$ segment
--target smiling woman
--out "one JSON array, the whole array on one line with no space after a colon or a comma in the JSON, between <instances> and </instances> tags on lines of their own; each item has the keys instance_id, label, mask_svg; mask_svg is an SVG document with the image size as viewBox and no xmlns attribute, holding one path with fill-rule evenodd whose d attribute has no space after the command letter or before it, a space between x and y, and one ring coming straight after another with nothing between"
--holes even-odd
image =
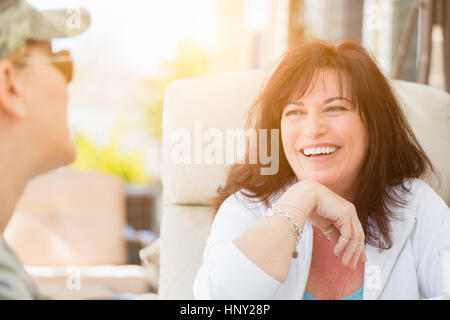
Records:
<instances>
[{"instance_id":1,"label":"smiling woman","mask_svg":"<svg viewBox=\"0 0 450 320\"><path fill-rule=\"evenodd\" d=\"M356 43L345 42L336 47L318 41L305 43L286 52L278 67L271 77L262 93L251 109L247 122L249 127L281 129L280 144L285 152L280 152L279 171L277 175L261 176L257 168L236 165L230 171L226 185L220 189L216 204L216 210L227 197L241 189L247 189L252 198L267 199L291 183L294 177L299 181L310 179L325 185L355 205L368 241L381 248L389 248L391 244L388 219L391 213L385 210L385 205L402 205L402 199L385 189L400 184L407 178L418 177L428 171L434 173L434 168L413 133L393 92L389 83L365 49ZM316 159L305 159L300 152L307 145L313 146L338 146L335 163L331 164L332 160L320 164L319 169ZM377 232L367 231L369 215L379 228ZM339 100L328 100L334 97L345 97ZM341 108L338 112L336 106Z\"/></svg>"},{"instance_id":2,"label":"smiling woman","mask_svg":"<svg viewBox=\"0 0 450 320\"><path fill-rule=\"evenodd\" d=\"M335 45L317 40L303 43L287 51L249 112L247 125L254 129L281 129L279 169L274 175L260 175L261 162L255 165L235 164L230 168L225 185L217 189L218 195L213 200L217 211L204 254L204 261L194 281L194 297L205 299L419 299L419 291L426 297L441 295L441 280L438 260L440 247L450 246L450 212L444 201L420 178L436 170L418 142L389 83L373 59L360 44L348 41ZM266 151L279 148L267 139ZM433 230L433 237L425 230Z\"/></svg>"},{"instance_id":3,"label":"smiling woman","mask_svg":"<svg viewBox=\"0 0 450 320\"><path fill-rule=\"evenodd\" d=\"M345 198L351 199L350 190L365 156L367 147L367 133L355 103L351 101L351 93L348 88L348 84L344 82L345 93L340 92L338 75L332 69L317 69L316 78L312 83L310 92L303 95L301 101L291 97L282 114L281 124L282 140L287 160L299 180L310 179L327 186Z\"/></svg>"}]
</instances>

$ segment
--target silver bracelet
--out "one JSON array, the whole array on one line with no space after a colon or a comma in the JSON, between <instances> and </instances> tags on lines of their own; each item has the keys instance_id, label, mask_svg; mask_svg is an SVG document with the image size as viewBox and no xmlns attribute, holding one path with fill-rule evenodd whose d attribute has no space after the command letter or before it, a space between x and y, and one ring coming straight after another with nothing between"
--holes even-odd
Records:
<instances>
[{"instance_id":1,"label":"silver bracelet","mask_svg":"<svg viewBox=\"0 0 450 320\"><path fill-rule=\"evenodd\" d=\"M271 207L273 208L268 208L268 209L265 215L269 217L272 216L277 215L281 218L288 224L296 238L296 246L293 253L292 257L297 259L298 255L297 246L301 237L303 229L299 227L297 221L283 210L275 207Z\"/></svg>"},{"instance_id":2,"label":"silver bracelet","mask_svg":"<svg viewBox=\"0 0 450 320\"><path fill-rule=\"evenodd\" d=\"M266 216L280 215L282 217L286 218L289 223L288 223L291 228L293 231L296 237L298 242L303 230L304 229L300 228L296 220L285 211L276 207L272 207L267 210Z\"/></svg>"},{"instance_id":3,"label":"silver bracelet","mask_svg":"<svg viewBox=\"0 0 450 320\"><path fill-rule=\"evenodd\" d=\"M289 219L286 215L282 213L281 213L276 214L281 218L288 224L294 235L296 239L296 244L298 244L299 240L299 235L297 231L291 221L287 220Z\"/></svg>"},{"instance_id":4,"label":"silver bracelet","mask_svg":"<svg viewBox=\"0 0 450 320\"><path fill-rule=\"evenodd\" d=\"M308 219L309 219L308 215L304 212L305 211L299 208L298 207L298 206L294 204L281 201L282 202L276 202L275 205L276 207L277 204L292 207L299 211Z\"/></svg>"}]
</instances>

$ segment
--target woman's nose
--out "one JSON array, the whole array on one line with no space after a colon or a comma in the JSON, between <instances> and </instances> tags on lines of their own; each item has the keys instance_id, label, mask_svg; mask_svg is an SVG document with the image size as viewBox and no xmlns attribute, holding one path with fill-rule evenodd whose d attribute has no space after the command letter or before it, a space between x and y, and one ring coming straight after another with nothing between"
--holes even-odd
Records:
<instances>
[{"instance_id":1,"label":"woman's nose","mask_svg":"<svg viewBox=\"0 0 450 320\"><path fill-rule=\"evenodd\" d=\"M324 120L322 116L318 114L310 114L307 118L303 124L304 125L303 132L305 136L312 139L322 135L326 133L327 131L327 127Z\"/></svg>"}]
</instances>

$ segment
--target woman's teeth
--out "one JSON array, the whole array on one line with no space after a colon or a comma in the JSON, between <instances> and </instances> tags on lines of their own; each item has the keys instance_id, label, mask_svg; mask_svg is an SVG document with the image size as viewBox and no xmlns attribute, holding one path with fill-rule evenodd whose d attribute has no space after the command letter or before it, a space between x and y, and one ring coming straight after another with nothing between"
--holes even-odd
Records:
<instances>
[{"instance_id":1,"label":"woman's teeth","mask_svg":"<svg viewBox=\"0 0 450 320\"><path fill-rule=\"evenodd\" d=\"M334 147L326 147L312 148L302 149L303 154L307 156L325 154L330 154L336 151L339 148L332 146Z\"/></svg>"}]
</instances>

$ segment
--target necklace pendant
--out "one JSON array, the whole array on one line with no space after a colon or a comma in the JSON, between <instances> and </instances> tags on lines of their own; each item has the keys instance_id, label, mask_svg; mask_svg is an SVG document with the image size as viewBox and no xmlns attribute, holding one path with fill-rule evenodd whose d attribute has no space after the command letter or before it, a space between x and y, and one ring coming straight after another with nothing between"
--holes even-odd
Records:
<instances>
[{"instance_id":1,"label":"necklace pendant","mask_svg":"<svg viewBox=\"0 0 450 320\"><path fill-rule=\"evenodd\" d=\"M298 257L298 252L296 249L293 253L292 257L295 259Z\"/></svg>"}]
</instances>

